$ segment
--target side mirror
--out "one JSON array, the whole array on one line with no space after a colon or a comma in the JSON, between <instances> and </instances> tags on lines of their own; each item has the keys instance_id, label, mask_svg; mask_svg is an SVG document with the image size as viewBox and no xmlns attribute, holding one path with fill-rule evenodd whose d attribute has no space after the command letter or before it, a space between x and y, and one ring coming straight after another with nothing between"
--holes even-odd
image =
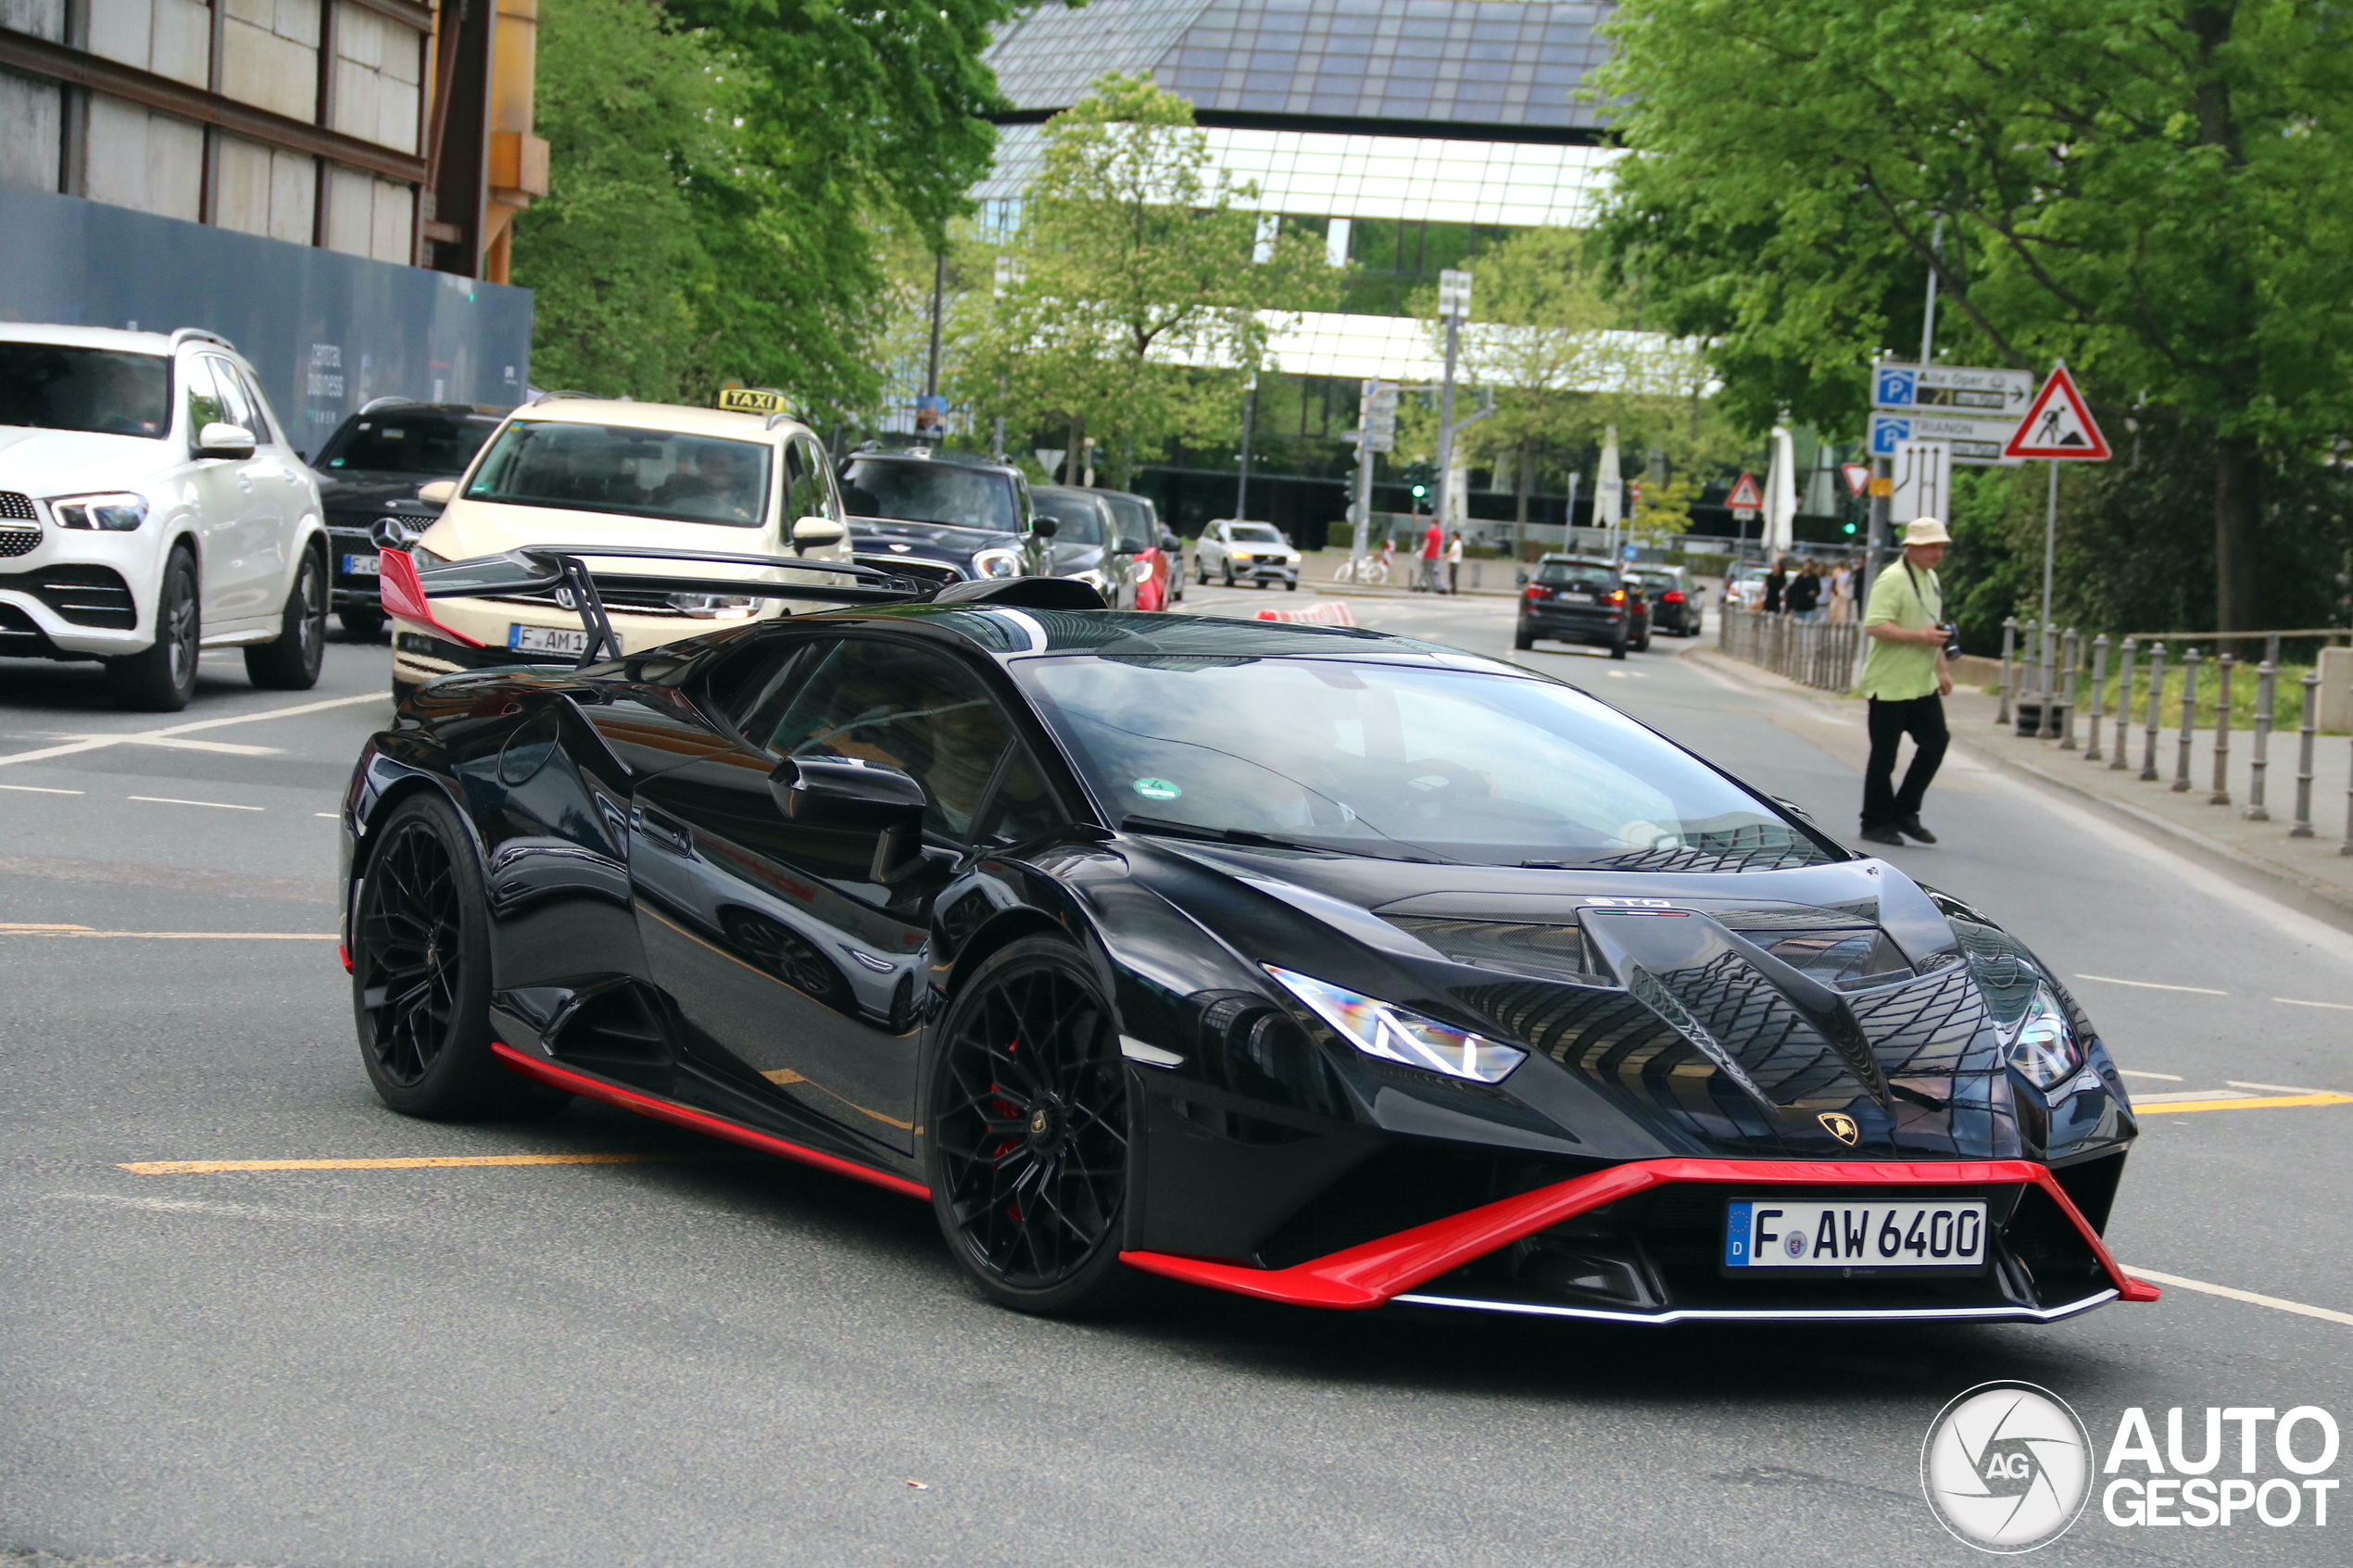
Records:
<instances>
[{"instance_id":1,"label":"side mirror","mask_svg":"<svg viewBox=\"0 0 2353 1568\"><path fill-rule=\"evenodd\" d=\"M887 885L922 868L922 823L926 803L921 784L902 770L853 758L812 757L781 761L769 776L769 792L786 820L799 826L850 834L873 834L875 839L869 879Z\"/></svg>"},{"instance_id":2,"label":"side mirror","mask_svg":"<svg viewBox=\"0 0 2353 1568\"><path fill-rule=\"evenodd\" d=\"M1132 557L1140 555L1150 546L1133 540L1120 539L1112 546L1113 555Z\"/></svg>"},{"instance_id":3,"label":"side mirror","mask_svg":"<svg viewBox=\"0 0 2353 1568\"><path fill-rule=\"evenodd\" d=\"M1050 516L1038 516L1033 519L1030 533L1036 537L1042 539L1052 539L1059 531L1059 524L1057 520Z\"/></svg>"},{"instance_id":4,"label":"side mirror","mask_svg":"<svg viewBox=\"0 0 2353 1568\"><path fill-rule=\"evenodd\" d=\"M198 457L213 458L242 459L253 457L257 444L255 435L241 425L215 421L203 426L197 438L196 450Z\"/></svg>"},{"instance_id":5,"label":"side mirror","mask_svg":"<svg viewBox=\"0 0 2353 1568\"><path fill-rule=\"evenodd\" d=\"M1528 572L1524 570L1519 570L1515 572L1516 585L1526 586L1529 580Z\"/></svg>"},{"instance_id":6,"label":"side mirror","mask_svg":"<svg viewBox=\"0 0 2353 1568\"><path fill-rule=\"evenodd\" d=\"M456 498L458 486L454 480L433 481L419 487L418 499L432 505L446 506Z\"/></svg>"},{"instance_id":7,"label":"side mirror","mask_svg":"<svg viewBox=\"0 0 2353 1568\"><path fill-rule=\"evenodd\" d=\"M792 525L791 538L796 548L804 552L811 547L822 547L838 543L846 536L847 531L843 524L834 520L817 515L810 515L798 518Z\"/></svg>"}]
</instances>

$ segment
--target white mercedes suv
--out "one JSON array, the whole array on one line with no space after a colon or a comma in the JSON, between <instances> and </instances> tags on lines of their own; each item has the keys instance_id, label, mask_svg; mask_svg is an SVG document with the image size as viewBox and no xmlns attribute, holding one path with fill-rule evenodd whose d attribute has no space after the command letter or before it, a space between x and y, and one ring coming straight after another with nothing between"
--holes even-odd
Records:
<instances>
[{"instance_id":1,"label":"white mercedes suv","mask_svg":"<svg viewBox=\"0 0 2353 1568\"><path fill-rule=\"evenodd\" d=\"M202 648L241 646L250 680L261 687L305 690L316 684L322 658L331 583L317 481L269 408L251 368L223 338L192 328L167 334L66 326L0 323L0 656L104 661L114 697L125 708L176 711L191 699Z\"/></svg>"}]
</instances>

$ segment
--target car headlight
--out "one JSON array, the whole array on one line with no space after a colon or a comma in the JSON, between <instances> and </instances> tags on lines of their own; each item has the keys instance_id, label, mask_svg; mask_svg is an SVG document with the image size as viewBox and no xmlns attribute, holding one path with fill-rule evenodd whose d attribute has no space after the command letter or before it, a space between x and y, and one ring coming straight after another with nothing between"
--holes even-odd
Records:
<instances>
[{"instance_id":1,"label":"car headlight","mask_svg":"<svg viewBox=\"0 0 2353 1568\"><path fill-rule=\"evenodd\" d=\"M434 552L419 545L412 544L408 550L415 565L421 569L447 564L447 558L439 556Z\"/></svg>"},{"instance_id":2,"label":"car headlight","mask_svg":"<svg viewBox=\"0 0 2353 1568\"><path fill-rule=\"evenodd\" d=\"M2008 1056L2009 1062L2039 1088L2048 1093L2070 1077L2082 1065L2082 1053L2065 1012L2046 987L2038 985L2033 1001L2014 1034Z\"/></svg>"},{"instance_id":3,"label":"car headlight","mask_svg":"<svg viewBox=\"0 0 2353 1568\"><path fill-rule=\"evenodd\" d=\"M145 496L132 493L111 493L51 499L50 508L60 529L89 531L132 532L142 526L150 509Z\"/></svg>"},{"instance_id":4,"label":"car headlight","mask_svg":"<svg viewBox=\"0 0 2353 1568\"><path fill-rule=\"evenodd\" d=\"M1011 578L1021 574L1021 557L1014 549L990 548L977 552L973 558L974 569L982 576L994 579Z\"/></svg>"},{"instance_id":5,"label":"car headlight","mask_svg":"<svg viewBox=\"0 0 2353 1568\"><path fill-rule=\"evenodd\" d=\"M1491 1084L1506 1077L1527 1057L1525 1052L1339 986L1268 964L1265 972L1364 1054L1453 1077Z\"/></svg>"},{"instance_id":6,"label":"car headlight","mask_svg":"<svg viewBox=\"0 0 2353 1568\"><path fill-rule=\"evenodd\" d=\"M1151 579L1153 569L1152 563L1149 558L1138 558L1135 564L1135 579L1139 584L1148 582Z\"/></svg>"}]
</instances>

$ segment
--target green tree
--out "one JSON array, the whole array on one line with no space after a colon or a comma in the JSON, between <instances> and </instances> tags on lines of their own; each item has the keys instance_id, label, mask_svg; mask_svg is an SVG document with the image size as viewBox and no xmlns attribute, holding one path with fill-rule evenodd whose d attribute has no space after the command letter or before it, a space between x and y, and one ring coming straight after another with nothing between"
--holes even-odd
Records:
<instances>
[{"instance_id":1,"label":"green tree","mask_svg":"<svg viewBox=\"0 0 2353 1568\"><path fill-rule=\"evenodd\" d=\"M1783 407L1826 430L1859 427L1871 358L1917 339L1925 273L1942 217L1940 338L1952 357L2040 370L2062 355L2081 375L2113 435L2130 414L2166 440L2208 450L2215 616L2228 629L2255 620L2261 583L2259 470L2314 460L2318 445L2344 429L2353 382L2353 315L2336 271L2353 214L2347 123L2353 108L2353 44L2336 9L2305 0L2091 0L2063 7L2010 0L1961 6L1901 0L1864 9L1820 0L1628 0L1613 26L1617 54L1599 88L1623 106L1617 127L1629 148L1605 227L1620 275L1637 284L1651 320L1675 332L1712 336L1731 406L1755 426Z\"/></svg>"},{"instance_id":2,"label":"green tree","mask_svg":"<svg viewBox=\"0 0 2353 1568\"><path fill-rule=\"evenodd\" d=\"M965 342L954 382L960 396L984 418L1000 411L1021 426L1067 422L1074 453L1090 434L1123 486L1136 463L1175 440L1207 443L1231 432L1249 375L1264 361L1273 310L1311 306L1337 294L1319 243L1293 232L1263 236L1254 187L1214 169L1189 102L1143 78L1102 77L1088 98L1047 123L1041 171L1026 194L1021 227L1007 251L1015 271Z\"/></svg>"}]
</instances>

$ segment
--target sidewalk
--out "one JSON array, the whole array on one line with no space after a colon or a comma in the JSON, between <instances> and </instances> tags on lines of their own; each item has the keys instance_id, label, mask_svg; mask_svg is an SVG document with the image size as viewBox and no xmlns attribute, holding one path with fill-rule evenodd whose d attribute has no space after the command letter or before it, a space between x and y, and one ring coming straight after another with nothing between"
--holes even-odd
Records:
<instances>
[{"instance_id":1,"label":"sidewalk","mask_svg":"<svg viewBox=\"0 0 2353 1568\"><path fill-rule=\"evenodd\" d=\"M1945 703L1955 749L1982 763L2047 787L2236 881L2342 929L2353 930L2353 857L2337 853L2347 830L2348 784L2353 782L2353 741L2343 735L2315 737L2311 838L2292 838L2299 736L2292 730L2271 736L2266 790L2267 822L2246 820L2254 736L2246 731L2233 732L2228 758L2228 805L2208 804L2213 792L2213 735L2203 730L2193 734L2190 791L2175 793L2179 729L2158 732L2158 781L2140 779L2146 733L2137 726L2129 733L2128 767L2113 770L2114 721L2102 721L2100 760L2086 759L2087 720L2078 720L2076 751L2062 750L2057 740L2021 739L1995 722L1997 697L1962 686ZM1831 696L1724 655L1709 641L1681 653L1738 681L1804 698L1856 725L1861 720L1861 699Z\"/></svg>"}]
</instances>

